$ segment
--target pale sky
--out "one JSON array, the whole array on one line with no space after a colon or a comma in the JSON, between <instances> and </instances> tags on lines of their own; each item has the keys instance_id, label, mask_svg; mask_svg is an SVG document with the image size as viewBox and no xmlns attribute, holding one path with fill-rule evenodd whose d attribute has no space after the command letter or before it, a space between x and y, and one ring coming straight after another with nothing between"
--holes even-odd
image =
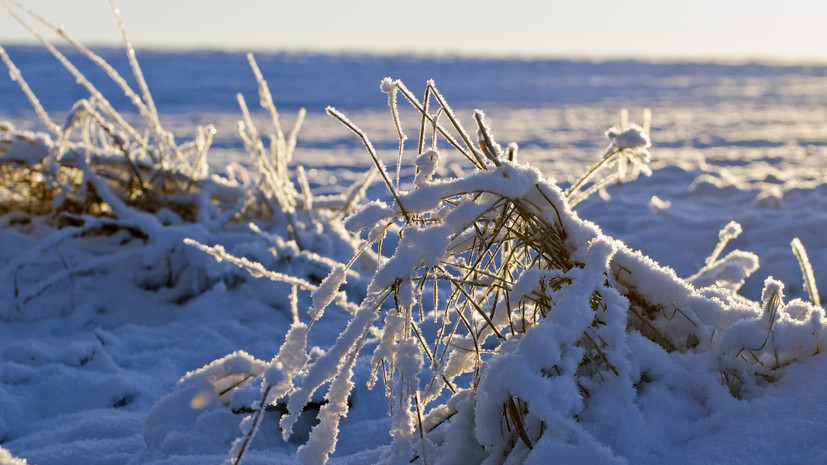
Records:
<instances>
[{"instance_id":1,"label":"pale sky","mask_svg":"<svg viewBox=\"0 0 827 465\"><path fill-rule=\"evenodd\" d=\"M827 63L827 2L806 0L503 0L494 3L483 0L344 0L121 0L117 2L135 47L214 48L242 50L266 50L485 55L515 55L535 57L624 58L814 60ZM120 35L107 0L23 0L31 8L87 44L119 44ZM0 45L30 41L32 37L0 7Z\"/></svg>"}]
</instances>

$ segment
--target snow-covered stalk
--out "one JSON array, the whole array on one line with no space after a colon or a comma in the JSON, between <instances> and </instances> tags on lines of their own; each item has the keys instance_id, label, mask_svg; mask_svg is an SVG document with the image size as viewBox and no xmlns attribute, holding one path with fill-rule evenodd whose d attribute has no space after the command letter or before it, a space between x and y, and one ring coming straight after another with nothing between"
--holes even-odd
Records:
<instances>
[{"instance_id":1,"label":"snow-covered stalk","mask_svg":"<svg viewBox=\"0 0 827 465\"><path fill-rule=\"evenodd\" d=\"M287 141L287 146L286 153L284 157L286 164L292 161L294 151L296 146L298 133L301 128L305 118L306 114L306 108L300 108L297 114L296 120L294 126L289 135Z\"/></svg>"},{"instance_id":2,"label":"snow-covered stalk","mask_svg":"<svg viewBox=\"0 0 827 465\"><path fill-rule=\"evenodd\" d=\"M382 89L385 91L392 87L398 88L400 94L407 99L412 106L422 114L423 119L428 121L433 125L435 132L441 136L453 147L477 168L483 168L484 164L478 153L475 155L472 148L470 152L467 148L463 146L450 134L446 128L439 124L438 119L439 115L445 114L453 124L458 121L452 110L448 107L443 105L444 101L440 95L436 97L441 105L437 111L433 113L430 112L428 102L431 95L436 95L436 88L433 81L428 81L425 97L425 104L423 105L400 80L393 80L390 78L385 78L382 82ZM420 141L424 141L424 132L426 127L423 121L420 131ZM466 133L464 138L470 141L465 143L472 147L470 140ZM464 130L457 129L460 134L464 134Z\"/></svg>"},{"instance_id":3,"label":"snow-covered stalk","mask_svg":"<svg viewBox=\"0 0 827 465\"><path fill-rule=\"evenodd\" d=\"M648 109L644 112L643 127L634 124L628 125L628 113L624 108L619 115L619 127L609 129L605 134L610 142L599 161L593 166L567 190L566 195L569 204L574 207L595 192L601 191L611 184L633 180L641 173L647 176L651 176L651 171L647 165L650 160L648 149L651 145L648 132L650 123L651 113ZM616 173L605 175L592 183L585 191L581 190L606 167L611 166L614 162L617 166ZM630 162L633 168L631 172L627 171Z\"/></svg>"},{"instance_id":4,"label":"snow-covered stalk","mask_svg":"<svg viewBox=\"0 0 827 465\"><path fill-rule=\"evenodd\" d=\"M308 182L304 168L302 166L298 166L296 171L297 179L300 187L303 198L303 209L308 212L311 212L313 208L313 195L310 189L309 182Z\"/></svg>"},{"instance_id":5,"label":"snow-covered stalk","mask_svg":"<svg viewBox=\"0 0 827 465\"><path fill-rule=\"evenodd\" d=\"M398 149L396 169L395 188L399 190L400 175L404 145L406 138L401 125L397 103L397 97L398 87L394 86L389 80L383 80L380 89L388 95L388 103L395 129L396 129L398 138Z\"/></svg>"},{"instance_id":6,"label":"snow-covered stalk","mask_svg":"<svg viewBox=\"0 0 827 465\"><path fill-rule=\"evenodd\" d=\"M236 440L230 453L231 457L229 463L236 465L240 463L250 443L257 433L266 407L270 404L285 396L293 387L293 379L305 365L309 358L306 351L307 339L307 326L299 322L294 322L290 328L280 349L275 357L263 370L262 389L262 395L260 401L253 406L254 414L251 418L242 423L242 428L246 430L242 437Z\"/></svg>"},{"instance_id":7,"label":"snow-covered stalk","mask_svg":"<svg viewBox=\"0 0 827 465\"><path fill-rule=\"evenodd\" d=\"M742 229L739 223L731 220L719 233L719 241L712 253L704 262L708 266L715 262L729 241L735 239L742 233Z\"/></svg>"},{"instance_id":8,"label":"snow-covered stalk","mask_svg":"<svg viewBox=\"0 0 827 465\"><path fill-rule=\"evenodd\" d=\"M501 147L494 139L490 129L484 121L484 113L480 110L475 110L474 117L479 129L478 136L478 145L482 148L485 155L495 166L500 166L500 158L502 158L503 152Z\"/></svg>"},{"instance_id":9,"label":"snow-covered stalk","mask_svg":"<svg viewBox=\"0 0 827 465\"><path fill-rule=\"evenodd\" d=\"M251 261L241 257L236 257L226 252L222 245L208 246L189 238L185 238L184 243L195 247L211 255L218 261L226 261L244 269L255 277L266 277L274 281L284 282L291 285L296 286L304 290L314 291L317 287L306 280L285 274L271 271L264 268L260 263Z\"/></svg>"},{"instance_id":10,"label":"snow-covered stalk","mask_svg":"<svg viewBox=\"0 0 827 465\"><path fill-rule=\"evenodd\" d=\"M60 126L55 123L49 116L23 77L21 72L9 57L4 48L0 44L0 58L8 68L11 79L18 83L20 87L33 107L36 113L43 123L54 133L60 132Z\"/></svg>"},{"instance_id":11,"label":"snow-covered stalk","mask_svg":"<svg viewBox=\"0 0 827 465\"><path fill-rule=\"evenodd\" d=\"M321 407L318 414L319 424L313 428L311 435L307 443L301 446L297 452L297 456L304 465L322 465L327 462L328 457L336 448L338 432L338 426L340 419L346 415L349 409L347 402L349 395L355 385L352 381L354 365L356 361L360 344L357 344L340 368L328 391L327 396L329 402Z\"/></svg>"},{"instance_id":12,"label":"snow-covered stalk","mask_svg":"<svg viewBox=\"0 0 827 465\"><path fill-rule=\"evenodd\" d=\"M161 157L159 161L162 165L162 167L170 161L163 155L165 152L165 147L168 143L170 148L180 159L181 154L168 133L161 126L159 115L140 66L136 57L135 50L127 33L126 29L114 0L109 0L110 6L120 29L126 50L129 63L137 82L147 109L147 117L151 128L154 132L155 139Z\"/></svg>"},{"instance_id":13,"label":"snow-covered stalk","mask_svg":"<svg viewBox=\"0 0 827 465\"><path fill-rule=\"evenodd\" d=\"M333 346L308 367L300 385L290 394L287 406L288 414L282 417L280 424L285 439L290 437L292 429L303 409L310 401L313 394L325 383L339 377L344 376L339 384L332 384L328 392L328 400L338 406L346 402L351 386L348 374L342 371L351 369L353 361L358 355L373 324L379 314L378 310L391 293L386 292L367 297L347 326L340 334ZM325 447L331 448L317 450L313 454L330 454L335 446L335 441L330 440L329 431L338 431L338 420L346 414L346 410L341 412L337 407L326 423L318 425L311 434L311 440L317 428L325 438Z\"/></svg>"},{"instance_id":14,"label":"snow-covered stalk","mask_svg":"<svg viewBox=\"0 0 827 465\"><path fill-rule=\"evenodd\" d=\"M264 78L252 53L248 53L247 58L259 86L260 105L270 114L271 120L276 138L276 143L271 148L274 156L275 168L281 177L286 177L286 175L282 170L286 169L286 156L287 148L284 133L281 127L279 115L276 108L271 95L268 84Z\"/></svg>"},{"instance_id":15,"label":"snow-covered stalk","mask_svg":"<svg viewBox=\"0 0 827 465\"><path fill-rule=\"evenodd\" d=\"M794 238L791 243L791 246L801 268L804 282L807 289L810 300L814 306L820 307L821 303L820 298L816 284L812 267L808 258L806 250L801 242L799 238Z\"/></svg>"},{"instance_id":16,"label":"snow-covered stalk","mask_svg":"<svg viewBox=\"0 0 827 465\"><path fill-rule=\"evenodd\" d=\"M705 287L713 284L737 292L749 276L759 268L758 256L752 253L739 250L732 251L723 258L719 258L728 243L739 236L742 231L741 225L735 221L731 221L718 232L719 241L710 256L706 258L704 266L695 274L685 280L697 287Z\"/></svg>"},{"instance_id":17,"label":"snow-covered stalk","mask_svg":"<svg viewBox=\"0 0 827 465\"><path fill-rule=\"evenodd\" d=\"M133 141L139 143L145 153L155 162L159 161L158 157L148 145L146 139L140 135L130 124L126 122L99 90L56 48L44 37L6 5L13 17L43 44L52 54L95 99L104 109L106 114L115 120L119 127L127 133ZM124 93L147 121L152 121L152 117L141 97L137 95L115 69L99 56L67 34L64 28L55 26L20 3L12 0L13 4L45 25L56 33L106 72L109 77L122 89Z\"/></svg>"}]
</instances>

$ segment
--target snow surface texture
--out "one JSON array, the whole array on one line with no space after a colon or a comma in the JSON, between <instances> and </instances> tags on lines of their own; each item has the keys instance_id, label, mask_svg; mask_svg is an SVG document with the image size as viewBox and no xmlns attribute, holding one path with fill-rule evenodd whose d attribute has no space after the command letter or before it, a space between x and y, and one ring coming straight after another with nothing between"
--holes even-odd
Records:
<instances>
[{"instance_id":1,"label":"snow surface texture","mask_svg":"<svg viewBox=\"0 0 827 465\"><path fill-rule=\"evenodd\" d=\"M827 463L827 410L822 399L827 383L827 361L822 354L822 310L809 306L801 272L789 244L797 236L807 249L816 282L827 282L825 154L813 135L824 116L781 105L743 110L715 103L717 111L690 106L659 108L654 104L653 177L607 189L608 201L593 195L578 206L578 215L593 220L600 228L581 221L561 204L576 267L559 274L525 274L512 288L515 297L533 292L538 282L570 282L553 294L556 309L539 325L501 346L500 354L482 367L477 391L439 398L450 421L434 429L418 451L443 463L543 463L551 455L572 463ZM331 463L410 462L409 447L417 441L415 406L399 397L392 416L373 361L397 356L396 369L414 379L429 367L416 364L416 345L399 338L405 320L382 314L382 331L363 343L374 352L356 358L330 351L343 328L360 317L360 310L330 307L314 322L304 342L294 308L320 311L342 291L355 303L450 249L445 229L409 229L401 240L387 236L382 272L369 276L376 256L354 264L355 276L337 264L348 264L355 250L339 228L305 236L305 251L296 248L283 224L263 233L242 225L220 228L182 222L171 213L145 236L134 229L55 230L47 219L9 213L0 218L1 295L0 363L0 463L218 463L228 458L243 431L258 428L243 463L294 463L316 416L333 419L348 411L336 428L321 432L301 456L306 461L324 460L324 447L335 442ZM490 121L500 139L522 141L519 161L537 161L545 174L569 184L600 157L600 136L613 109L575 107L565 110L494 109ZM418 188L400 199L413 212L430 212L450 189L490 189L511 198L524 198L536 184L556 203L563 192L532 169L506 164L492 175L474 177L460 158L441 149L438 157L428 152L403 167L402 184ZM355 170L340 167L342 154L332 146L303 158L311 185L321 191L344 190ZM296 293L291 284L255 278L182 242L186 238L223 246L229 253L310 283ZM597 290L603 299L603 325L594 332L606 342L606 361L582 380L577 373L587 347L577 343L594 321L594 309L584 304ZM319 393L299 391L303 412L271 396L294 387L289 380L305 359L320 369L296 380L298 388L324 382L338 368L315 364L336 358L344 368L329 389L338 402L326 402ZM626 331L631 283L639 294L660 305L651 317L661 341L644 327ZM367 206L348 225L357 230L399 213L381 187L370 191L383 199ZM44 139L21 134L1 139L0 150L29 162ZM617 149L649 145L635 132L614 131ZM334 122L309 118L308 136L338 132ZM436 214L434 218L473 218L479 203ZM634 250L640 250L699 286L718 285L697 291ZM525 143L555 137L557 157ZM294 434L286 441L278 426L290 417ZM556 122L567 130L556 133L531 121ZM271 404L254 423L250 406ZM393 141L395 131L368 131ZM528 441L524 440L512 412L517 411ZM506 171L513 182L490 182ZM379 316L361 312L365 326ZM16 152L20 140L35 141ZM602 119L600 128L582 123ZM370 229L367 239L386 233ZM378 376L374 390L364 383ZM769 273L785 284L764 280ZM798 124L781 133L788 120ZM735 289L751 301L734 297Z\"/></svg>"}]
</instances>

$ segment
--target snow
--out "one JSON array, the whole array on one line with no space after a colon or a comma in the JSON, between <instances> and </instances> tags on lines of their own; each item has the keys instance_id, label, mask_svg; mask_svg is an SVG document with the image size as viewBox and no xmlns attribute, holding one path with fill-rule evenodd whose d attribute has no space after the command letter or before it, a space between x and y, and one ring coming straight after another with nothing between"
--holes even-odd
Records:
<instances>
[{"instance_id":1,"label":"snow","mask_svg":"<svg viewBox=\"0 0 827 465\"><path fill-rule=\"evenodd\" d=\"M0 126L0 159L4 162L16 162L28 165L34 165L42 161L52 144L52 140L47 134L41 133L35 133L31 131L15 131L14 126L10 124Z\"/></svg>"},{"instance_id":2,"label":"snow","mask_svg":"<svg viewBox=\"0 0 827 465\"><path fill-rule=\"evenodd\" d=\"M651 147L651 143L648 135L639 125L634 124L624 129L611 128L606 133L613 147L619 150L626 149L645 149Z\"/></svg>"},{"instance_id":3,"label":"snow","mask_svg":"<svg viewBox=\"0 0 827 465\"><path fill-rule=\"evenodd\" d=\"M504 105L485 109L499 141L516 140L521 147L518 161L476 172L444 143L402 163L396 204L380 184L368 188L367 200L341 224L301 236L304 248L296 246L284 225L264 221L252 226L207 218L199 224L186 223L171 210L145 215L113 199L119 220L84 218L82 225L59 228L49 219L5 212L0 224L0 464L138 463L179 464L229 461L250 436L243 463L407 463L417 454L433 463L545 463L550 456L566 457L568 463L827 463L825 390L824 313L803 281L827 281L827 184L824 113L795 94L824 85L817 77L802 73L809 86L783 86L754 102L743 102L733 78L720 74L680 91L701 97L696 103L655 94L655 101L635 100L630 104L653 107L653 128L622 124L606 132L612 150L630 151L626 161L645 163L650 151L652 177L607 187L608 201L592 195L571 211L562 190L601 158L602 132L620 108L583 100L563 108ZM430 363L408 322L423 332L440 326L409 315L447 301L409 277L468 245L467 227L499 197L559 207L542 213L553 225L560 216L576 266L566 270L527 269L515 277L508 297L514 302L535 292L554 300L545 321L502 343L496 356L484 356L476 390L424 391L433 369L457 385L475 377L474 340L457 332L447 359ZM316 207L349 188L374 162L347 144L336 122L310 113L293 161L302 164ZM361 109L348 117L370 135L381 159L392 167L399 137L385 109ZM52 142L46 135L0 128L0 160L35 165ZM504 405L516 398L527 406L523 424L533 444L530 449L515 432L507 444ZM584 334L603 342L601 364L582 377L582 363L595 347L582 343ZM409 212L430 214L428 221L399 231L400 204ZM246 164L246 154L226 145L219 158ZM350 261L358 246L383 240L383 255L369 247L359 260ZM655 310L643 320L629 296L649 302ZM400 83L386 78L380 89L396 98ZM502 304L491 316L495 325L507 326ZM405 392L423 390L424 412ZM418 127L417 118L400 111L403 127ZM764 68L768 80L792 71ZM669 87L672 81L651 76L655 86ZM398 284L398 303L384 291ZM596 291L602 297L597 311L589 303ZM421 441L417 417L430 432ZM455 110L470 125L472 112ZM343 240L353 232L363 243Z\"/></svg>"},{"instance_id":4,"label":"snow","mask_svg":"<svg viewBox=\"0 0 827 465\"><path fill-rule=\"evenodd\" d=\"M346 280L346 268L342 265L336 265L327 276L311 294L313 303L308 312L312 320L317 320L321 317L325 308L333 302L340 287Z\"/></svg>"}]
</instances>

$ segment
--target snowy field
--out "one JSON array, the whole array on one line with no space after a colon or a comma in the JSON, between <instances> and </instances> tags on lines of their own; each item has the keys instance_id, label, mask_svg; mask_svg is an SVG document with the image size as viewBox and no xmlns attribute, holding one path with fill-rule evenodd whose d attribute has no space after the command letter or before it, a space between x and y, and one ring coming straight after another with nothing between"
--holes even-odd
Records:
<instances>
[{"instance_id":1,"label":"snowy field","mask_svg":"<svg viewBox=\"0 0 827 465\"><path fill-rule=\"evenodd\" d=\"M376 368L370 354L387 348L382 329L366 333L363 352L352 361L353 384L330 463L426 463L545 463L552 456L571 464L804 464L827 463L827 364L823 308L813 308L791 242L797 237L806 249L817 285L827 285L827 67L685 63L524 61L394 57L265 55L257 57L288 132L299 106L309 109L290 166L291 180L301 164L317 200L342 193L373 165L358 137L323 111L333 105L367 133L392 176L396 176L397 134L379 83L386 75L401 79L420 98L430 77L468 130L474 129L473 108L481 108L499 144L518 143L518 162L535 167L548 184L522 168L514 168L513 186L491 184L497 193L524 182L567 189L599 161L610 141L604 134L628 107L630 123L642 124L645 107L651 109L651 175L611 186L569 210L553 197L570 232L573 261L582 260L582 279L600 289L608 311L634 307L622 291L635 288L599 265L602 244L639 276L639 292L661 302L663 317L651 318L664 337L687 340L684 348L645 335L623 309L608 324L606 357L586 377L576 362L567 378L565 343L574 336L541 329L575 327L575 317L549 313L544 323L501 345L513 351L497 356L494 337L485 340L481 392L491 396L510 385L506 378L525 376L525 434L504 406L500 420L480 402L472 416L459 398L456 416L418 441L416 406L386 395L381 368L374 388L365 387ZM261 395L262 377L275 386L290 371L287 356L270 365L294 320L290 285L259 278L183 242L187 237L318 285L336 266L301 249L347 265L360 242L346 239L339 219L301 221L298 247L284 222L261 219L255 232L244 222L188 221L168 210L93 224L9 211L0 208L0 463L59 464L200 464L226 461ZM196 125L214 123L217 132L208 156L212 172L224 175L232 162L253 169L237 131L236 92L243 92L251 108L258 102L255 80L242 53L138 53L165 126L181 141L193 137ZM325 388L313 394L288 441L278 428L287 404L274 401L261 418L241 463L294 464L317 413L326 414ZM58 124L83 93L70 78L59 77L42 49L10 48L9 53ZM377 261L406 265L400 252L413 243L410 256L433 245L390 233L378 259L356 261L342 290L359 309L391 267L374 276ZM340 332L361 313L332 305L307 333L309 366L331 354ZM0 118L18 129L45 131L14 82L0 82ZM531 366L529 338L548 333L548 352L562 351L557 376L533 377L516 368L507 371L505 359ZM403 191L413 191L419 117L399 96L407 140L399 174ZM443 162L434 176L453 186L476 179L469 163L440 139ZM735 249L754 253L714 278L706 262L731 220L742 227L719 254L723 261ZM209 374L222 371L251 377L227 395ZM298 319L307 325L318 300L302 289L297 295ZM395 201L378 176L363 200ZM696 329L687 336L668 324L682 318L664 307L679 309ZM783 284L783 306L773 306L769 275ZM351 221L373 225L388 218L369 209ZM574 284L547 295L572 305ZM124 112L129 105L103 84L101 90ZM268 116L261 110L253 115L260 131L267 134ZM118 51L101 54L128 75ZM505 430L513 437L506 447L489 438ZM387 302L377 328L394 323ZM297 392L312 377L305 371L292 381ZM237 351L246 352L224 365L211 363ZM446 388L427 409L445 403L451 394ZM577 267L555 277L577 282ZM303 460L313 462L321 452L306 447ZM630 251L639 251L675 274L645 261ZM722 285L697 292L686 283L694 275L695 286ZM590 350L574 338L569 352ZM456 378L461 385L474 383L470 372ZM0 139L18 143L11 131L0 131ZM410 415L410 431L404 431L401 409ZM416 180L423 193L439 184ZM542 383L569 378L571 386ZM757 257L760 269L743 264ZM742 286L737 273L749 268Z\"/></svg>"}]
</instances>

